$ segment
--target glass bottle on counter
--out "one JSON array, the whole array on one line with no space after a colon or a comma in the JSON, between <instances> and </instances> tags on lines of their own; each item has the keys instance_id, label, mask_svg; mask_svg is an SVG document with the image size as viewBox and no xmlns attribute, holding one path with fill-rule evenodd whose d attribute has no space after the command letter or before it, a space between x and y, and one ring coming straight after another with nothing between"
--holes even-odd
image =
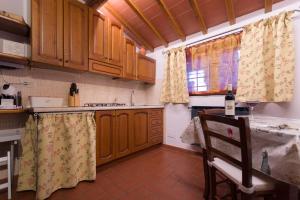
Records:
<instances>
[{"instance_id":1,"label":"glass bottle on counter","mask_svg":"<svg viewBox=\"0 0 300 200\"><path fill-rule=\"evenodd\" d=\"M229 117L234 117L235 115L235 97L232 91L232 84L228 84L227 89L227 94L225 96L225 115Z\"/></svg>"}]
</instances>

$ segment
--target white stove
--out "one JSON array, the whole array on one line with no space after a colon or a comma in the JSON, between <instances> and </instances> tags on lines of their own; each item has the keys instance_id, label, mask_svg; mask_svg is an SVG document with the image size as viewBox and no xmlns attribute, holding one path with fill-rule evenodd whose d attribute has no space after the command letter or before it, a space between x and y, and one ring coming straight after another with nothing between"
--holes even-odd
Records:
<instances>
[{"instance_id":1,"label":"white stove","mask_svg":"<svg viewBox=\"0 0 300 200\"><path fill-rule=\"evenodd\" d=\"M86 103L85 102L84 107L119 107L126 106L126 104L124 103Z\"/></svg>"}]
</instances>

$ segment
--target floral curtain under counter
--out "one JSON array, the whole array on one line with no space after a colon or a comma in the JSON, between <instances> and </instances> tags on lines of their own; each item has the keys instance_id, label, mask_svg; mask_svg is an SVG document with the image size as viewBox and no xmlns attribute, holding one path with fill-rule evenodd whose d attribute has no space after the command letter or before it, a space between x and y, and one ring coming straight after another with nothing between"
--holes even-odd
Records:
<instances>
[{"instance_id":1,"label":"floral curtain under counter","mask_svg":"<svg viewBox=\"0 0 300 200\"><path fill-rule=\"evenodd\" d=\"M75 187L80 181L87 180L96 180L96 158L95 154L96 128L94 117L94 113L89 112L83 113L54 114L54 113L39 114L38 119L34 119L31 115L26 124L26 130L21 141L23 150L20 162L20 167L18 183L18 191L29 190L33 190L37 191L37 199L47 199L55 190L62 188L68 188Z\"/></svg>"}]
</instances>

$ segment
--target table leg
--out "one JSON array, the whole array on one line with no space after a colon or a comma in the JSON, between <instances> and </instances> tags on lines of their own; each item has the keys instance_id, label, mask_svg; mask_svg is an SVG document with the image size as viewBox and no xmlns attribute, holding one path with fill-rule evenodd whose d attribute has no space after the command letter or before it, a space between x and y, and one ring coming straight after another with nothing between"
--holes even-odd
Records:
<instances>
[{"instance_id":1,"label":"table leg","mask_svg":"<svg viewBox=\"0 0 300 200\"><path fill-rule=\"evenodd\" d=\"M10 170L11 174L10 172L11 176L11 183L13 183L14 171L14 142L16 141L11 141L10 146L10 166L11 164L10 168L11 166L11 172Z\"/></svg>"},{"instance_id":2,"label":"table leg","mask_svg":"<svg viewBox=\"0 0 300 200\"><path fill-rule=\"evenodd\" d=\"M280 199L291 200L297 200L299 199L298 194L299 196L299 191L297 187L292 185L286 184L279 183L281 184L276 184L276 195L277 199L282 200Z\"/></svg>"}]
</instances>

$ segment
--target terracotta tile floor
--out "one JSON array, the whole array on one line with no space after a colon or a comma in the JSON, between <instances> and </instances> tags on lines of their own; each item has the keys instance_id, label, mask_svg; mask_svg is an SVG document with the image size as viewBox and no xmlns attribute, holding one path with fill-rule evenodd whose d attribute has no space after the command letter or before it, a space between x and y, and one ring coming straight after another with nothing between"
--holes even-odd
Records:
<instances>
[{"instance_id":1,"label":"terracotta tile floor","mask_svg":"<svg viewBox=\"0 0 300 200\"><path fill-rule=\"evenodd\" d=\"M144 151L128 158L117 161L102 167L97 170L97 179L93 182L82 182L78 184L76 188L70 189L61 189L52 194L49 200L201 200L203 195L204 185L204 179L202 165L202 160L200 156L167 148L163 146L160 146ZM34 200L34 192L14 192L14 199L21 200ZM6 193L0 193L0 199L6 199Z\"/></svg>"}]
</instances>

